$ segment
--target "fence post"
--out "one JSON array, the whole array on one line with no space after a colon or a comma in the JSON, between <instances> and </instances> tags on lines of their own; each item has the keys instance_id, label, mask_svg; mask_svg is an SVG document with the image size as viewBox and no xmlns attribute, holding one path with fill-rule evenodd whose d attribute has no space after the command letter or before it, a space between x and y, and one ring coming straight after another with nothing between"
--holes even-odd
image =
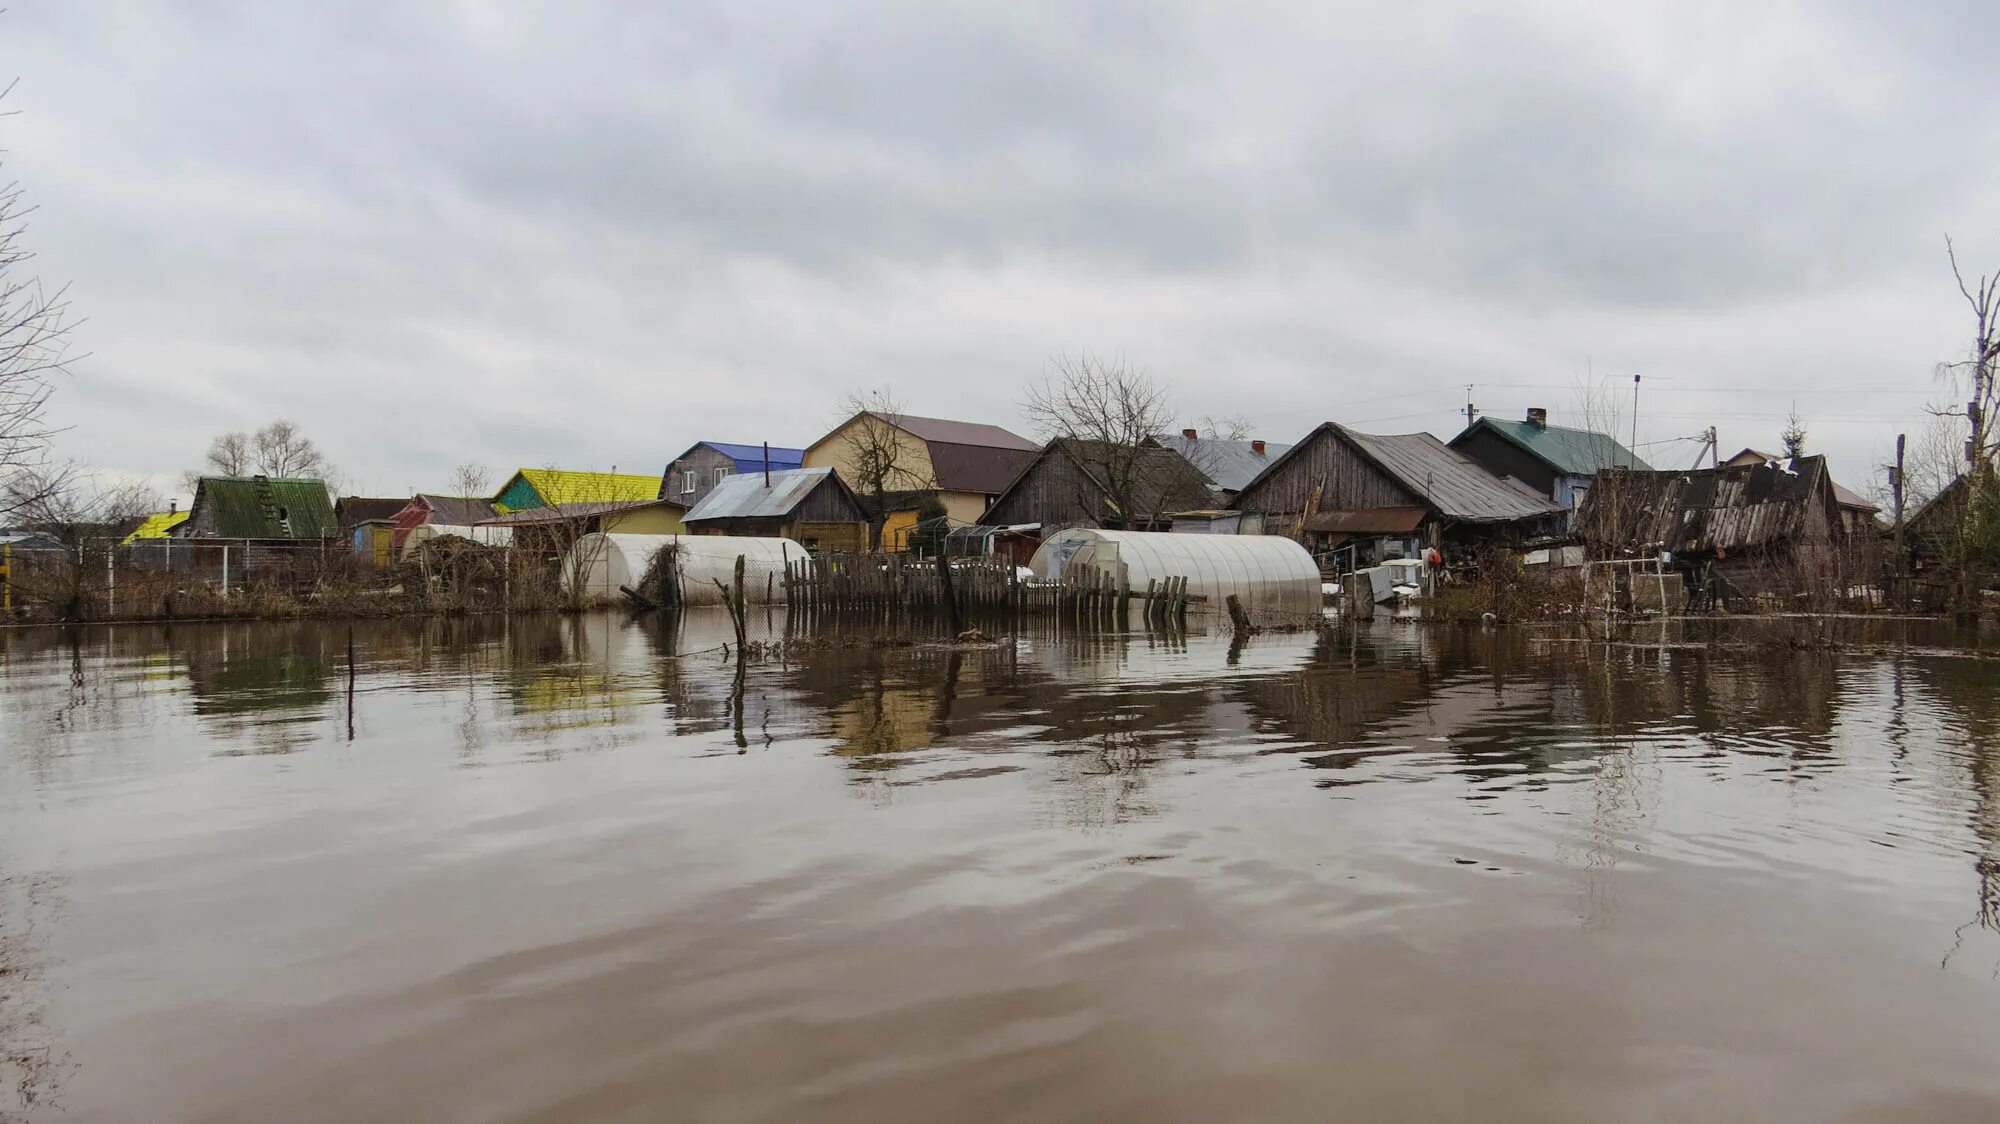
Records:
<instances>
[{"instance_id":1,"label":"fence post","mask_svg":"<svg viewBox=\"0 0 2000 1124\"><path fill-rule=\"evenodd\" d=\"M107 546L106 566L107 580L107 617L116 617L116 604L115 573L114 564L116 543Z\"/></svg>"}]
</instances>

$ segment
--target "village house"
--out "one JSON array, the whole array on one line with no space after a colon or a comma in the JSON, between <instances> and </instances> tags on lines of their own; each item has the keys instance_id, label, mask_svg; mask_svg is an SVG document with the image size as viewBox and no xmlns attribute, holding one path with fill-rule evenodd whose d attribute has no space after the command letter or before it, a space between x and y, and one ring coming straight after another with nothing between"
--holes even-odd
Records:
<instances>
[{"instance_id":1,"label":"village house","mask_svg":"<svg viewBox=\"0 0 2000 1124\"><path fill-rule=\"evenodd\" d=\"M1835 481L1830 480L1836 503L1842 532L1850 536L1881 531L1880 506ZM1747 447L1722 463L1728 466L1736 466L1777 463L1784 458Z\"/></svg>"},{"instance_id":2,"label":"village house","mask_svg":"<svg viewBox=\"0 0 2000 1124\"><path fill-rule=\"evenodd\" d=\"M342 536L359 557L378 567L389 566L394 558L395 516L410 502L404 498L349 497L340 497L335 504L335 515Z\"/></svg>"},{"instance_id":3,"label":"village house","mask_svg":"<svg viewBox=\"0 0 2000 1124\"><path fill-rule=\"evenodd\" d=\"M691 509L726 477L737 474L785 471L803 467L804 450L753 444L700 441L668 464L661 479L658 498L673 500Z\"/></svg>"},{"instance_id":4,"label":"village house","mask_svg":"<svg viewBox=\"0 0 2000 1124\"><path fill-rule=\"evenodd\" d=\"M1263 517L1264 533L1288 535L1304 544L1329 572L1347 572L1438 548L1448 564L1471 549L1493 542L1517 543L1558 530L1564 511L1554 500L1517 480L1496 476L1428 433L1370 436L1329 421L1321 425L1247 484L1230 506Z\"/></svg>"},{"instance_id":5,"label":"village house","mask_svg":"<svg viewBox=\"0 0 2000 1124\"><path fill-rule=\"evenodd\" d=\"M1041 450L996 498L979 522L989 526L1039 525L1044 536L1069 527L1108 528L1134 530L1169 530L1175 512L1212 508L1218 501L1206 475L1173 449L1157 445L1125 446L1078 438L1058 438Z\"/></svg>"},{"instance_id":6,"label":"village house","mask_svg":"<svg viewBox=\"0 0 2000 1124\"><path fill-rule=\"evenodd\" d=\"M1226 503L1293 446L1288 444L1268 442L1262 439L1225 439L1201 436L1198 430L1188 427L1178 434L1154 436L1148 442L1175 451L1201 471Z\"/></svg>"},{"instance_id":7,"label":"village house","mask_svg":"<svg viewBox=\"0 0 2000 1124\"><path fill-rule=\"evenodd\" d=\"M940 419L863 411L843 422L802 452L803 467L836 469L849 488L868 493L874 484L865 468L869 461L892 468L881 482L883 492L902 494L905 510L914 510L907 497L921 493L934 493L952 525L975 524L989 505L1041 450L1039 444L997 426Z\"/></svg>"},{"instance_id":8,"label":"village house","mask_svg":"<svg viewBox=\"0 0 2000 1124\"><path fill-rule=\"evenodd\" d=\"M394 524L394 549L398 557L434 537L455 536L485 545L504 545L511 539L511 531L504 528L489 528L481 526L499 514L490 500L480 497L460 497L420 492L391 517Z\"/></svg>"},{"instance_id":9,"label":"village house","mask_svg":"<svg viewBox=\"0 0 2000 1124\"><path fill-rule=\"evenodd\" d=\"M121 540L121 545L130 545L137 542L163 540L168 538L174 529L188 518L189 512L178 508L177 503L170 501L170 507L168 511L152 513L144 517L135 528Z\"/></svg>"},{"instance_id":10,"label":"village house","mask_svg":"<svg viewBox=\"0 0 2000 1124\"><path fill-rule=\"evenodd\" d=\"M506 528L520 535L532 528L562 527L571 538L593 533L656 535L662 536L686 533L688 529L683 521L687 509L674 500L645 499L639 500L567 503L560 506L533 508L491 516L475 526L482 528Z\"/></svg>"},{"instance_id":11,"label":"village house","mask_svg":"<svg viewBox=\"0 0 2000 1124\"><path fill-rule=\"evenodd\" d=\"M868 520L862 504L832 467L811 467L780 472L731 475L715 485L701 502L682 517L689 534L791 538L815 553L822 550L857 551L867 548Z\"/></svg>"},{"instance_id":12,"label":"village house","mask_svg":"<svg viewBox=\"0 0 2000 1124\"><path fill-rule=\"evenodd\" d=\"M577 471L548 468L523 468L514 473L493 499L494 506L502 513L583 503L650 501L661 499L661 478L648 475Z\"/></svg>"},{"instance_id":13,"label":"village house","mask_svg":"<svg viewBox=\"0 0 2000 1124\"><path fill-rule=\"evenodd\" d=\"M1546 409L1529 408L1523 421L1510 421L1486 415L1471 424L1449 443L1450 447L1495 475L1510 477L1547 496L1563 508L1575 510L1598 472L1612 468L1648 470L1649 466L1611 436L1588 430L1550 425Z\"/></svg>"},{"instance_id":14,"label":"village house","mask_svg":"<svg viewBox=\"0 0 2000 1124\"><path fill-rule=\"evenodd\" d=\"M188 515L172 532L174 538L244 540L279 543L318 542L339 538L340 526L324 482L317 479L206 476L199 478Z\"/></svg>"},{"instance_id":15,"label":"village house","mask_svg":"<svg viewBox=\"0 0 2000 1124\"><path fill-rule=\"evenodd\" d=\"M1856 580L1874 580L1878 573L1848 573L1835 498L1823 456L1806 456L1788 462L1762 461L1683 471L1610 471L1602 474L1577 513L1574 531L1597 559L1662 560L1684 576L1685 584L1698 604L1716 598L1840 591Z\"/></svg>"}]
</instances>

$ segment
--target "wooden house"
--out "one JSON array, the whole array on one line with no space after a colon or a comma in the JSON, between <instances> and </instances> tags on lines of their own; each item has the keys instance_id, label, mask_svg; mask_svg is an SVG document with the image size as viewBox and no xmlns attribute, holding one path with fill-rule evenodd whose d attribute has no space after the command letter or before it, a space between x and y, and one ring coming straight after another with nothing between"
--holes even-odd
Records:
<instances>
[{"instance_id":1,"label":"wooden house","mask_svg":"<svg viewBox=\"0 0 2000 1124\"><path fill-rule=\"evenodd\" d=\"M1593 431L1549 424L1546 409L1530 408L1524 421L1509 421L1490 416L1480 418L1451 440L1450 447L1498 476L1506 476L1523 483L1567 509L1576 509L1598 472L1613 468L1648 470L1649 466L1611 436Z\"/></svg>"},{"instance_id":2,"label":"wooden house","mask_svg":"<svg viewBox=\"0 0 2000 1124\"><path fill-rule=\"evenodd\" d=\"M1830 481L1833 491L1839 518L1839 531L1846 536L1853 537L1878 533L1883 530L1880 506L1835 481ZM1738 466L1780 463L1784 458L1747 447L1722 463L1726 466Z\"/></svg>"},{"instance_id":3,"label":"wooden house","mask_svg":"<svg viewBox=\"0 0 2000 1124\"><path fill-rule=\"evenodd\" d=\"M201 476L187 518L172 530L173 537L184 539L219 539L270 542L321 542L339 538L340 526L324 482L319 479Z\"/></svg>"},{"instance_id":4,"label":"wooden house","mask_svg":"<svg viewBox=\"0 0 2000 1124\"><path fill-rule=\"evenodd\" d=\"M335 515L342 536L359 557L376 566L388 566L394 559L395 517L410 501L405 498L383 498L346 496L335 502Z\"/></svg>"},{"instance_id":5,"label":"wooden house","mask_svg":"<svg viewBox=\"0 0 2000 1124\"><path fill-rule=\"evenodd\" d=\"M673 500L691 509L725 478L732 475L793 470L803 466L804 450L758 444L700 441L668 464L661 479L658 498Z\"/></svg>"},{"instance_id":6,"label":"wooden house","mask_svg":"<svg viewBox=\"0 0 2000 1124\"><path fill-rule=\"evenodd\" d=\"M394 524L394 549L399 556L428 539L441 536L455 536L488 545L503 545L510 539L507 533L495 534L479 527L499 514L489 499L477 497L459 497L420 492L392 516Z\"/></svg>"},{"instance_id":7,"label":"wooden house","mask_svg":"<svg viewBox=\"0 0 2000 1124\"><path fill-rule=\"evenodd\" d=\"M1174 513L1213 507L1217 498L1206 475L1173 449L1157 445L1125 446L1074 438L1052 440L1022 470L985 512L980 524L1002 526L1040 524L1044 536L1068 527L1137 530L1170 530Z\"/></svg>"},{"instance_id":8,"label":"wooden house","mask_svg":"<svg viewBox=\"0 0 2000 1124\"><path fill-rule=\"evenodd\" d=\"M1435 546L1450 562L1470 549L1492 541L1517 542L1554 531L1562 522L1563 510L1554 500L1513 479L1496 476L1430 434L1368 435L1331 422L1322 424L1243 488L1230 506L1263 516L1265 534L1284 534L1303 542L1329 570L1346 571L1398 557L1415 557Z\"/></svg>"},{"instance_id":9,"label":"wooden house","mask_svg":"<svg viewBox=\"0 0 2000 1124\"><path fill-rule=\"evenodd\" d=\"M883 483L886 493L935 493L952 524L975 524L989 505L1041 450L1037 443L997 426L940 419L864 411L848 419L802 452L803 467L836 469L851 489L868 489L872 482L864 480L856 462L867 458L867 450L893 450L894 470Z\"/></svg>"},{"instance_id":10,"label":"wooden house","mask_svg":"<svg viewBox=\"0 0 2000 1124\"><path fill-rule=\"evenodd\" d=\"M708 495L682 518L690 534L791 538L815 553L822 550L866 550L868 534L867 516L862 504L831 467L808 468L780 472L730 475L712 488Z\"/></svg>"}]
</instances>

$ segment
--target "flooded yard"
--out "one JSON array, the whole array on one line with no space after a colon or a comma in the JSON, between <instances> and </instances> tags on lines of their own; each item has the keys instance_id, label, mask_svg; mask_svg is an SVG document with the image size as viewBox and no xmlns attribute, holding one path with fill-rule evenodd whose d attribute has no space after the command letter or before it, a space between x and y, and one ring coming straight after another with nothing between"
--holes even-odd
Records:
<instances>
[{"instance_id":1,"label":"flooded yard","mask_svg":"<svg viewBox=\"0 0 2000 1124\"><path fill-rule=\"evenodd\" d=\"M1532 629L1427 628L1390 620L1342 636L1260 635L1238 652L1223 637L1031 636L1008 648L834 645L750 664L736 710L722 614L672 621L611 618L203 625L0 634L0 1118L52 1121L1085 1120L1986 1120L2000 1115L2000 665L1944 639L1726 658L1689 646L1580 642Z\"/></svg>"}]
</instances>

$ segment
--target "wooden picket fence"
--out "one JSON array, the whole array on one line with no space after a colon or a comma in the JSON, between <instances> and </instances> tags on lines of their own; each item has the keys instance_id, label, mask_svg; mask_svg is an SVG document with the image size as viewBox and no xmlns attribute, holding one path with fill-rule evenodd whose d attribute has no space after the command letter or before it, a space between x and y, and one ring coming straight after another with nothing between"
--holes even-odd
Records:
<instances>
[{"instance_id":1,"label":"wooden picket fence","mask_svg":"<svg viewBox=\"0 0 2000 1124\"><path fill-rule=\"evenodd\" d=\"M967 622L1005 620L1027 616L1050 617L1084 626L1120 628L1137 619L1151 627L1184 627L1190 602L1202 599L1188 595L1186 577L1149 582L1146 589L1134 591L1096 570L1073 570L1060 582L1024 581L1010 560L971 557L953 560L948 583L934 559L921 559L902 554L820 554L788 565L784 583L784 603L793 613L803 618L832 617L890 620L948 614L947 596Z\"/></svg>"}]
</instances>

